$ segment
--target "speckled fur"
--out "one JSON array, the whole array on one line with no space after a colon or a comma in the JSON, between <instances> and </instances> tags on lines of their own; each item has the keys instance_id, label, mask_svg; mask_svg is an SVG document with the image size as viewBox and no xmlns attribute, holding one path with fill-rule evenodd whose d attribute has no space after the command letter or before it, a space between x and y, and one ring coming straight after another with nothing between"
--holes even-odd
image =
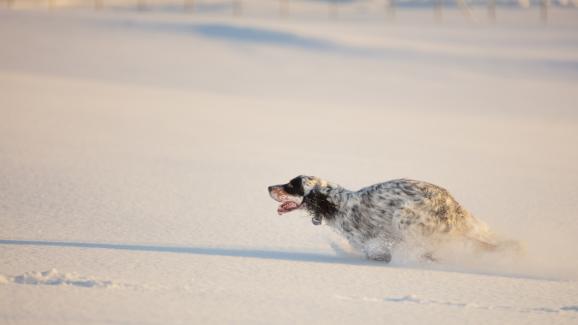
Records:
<instances>
[{"instance_id":1,"label":"speckled fur","mask_svg":"<svg viewBox=\"0 0 578 325\"><path fill-rule=\"evenodd\" d=\"M311 176L298 176L290 182L303 187L291 195L298 197L302 196L301 206L311 214L313 223L317 225L323 222L345 236L354 248L360 249L369 259L390 262L392 250L400 242L418 238L433 241L459 237L475 240L481 243L492 246L487 239L489 233L486 226L471 215L443 188L426 182L406 179L393 180L363 188L357 191L351 191ZM282 189L284 185L271 186L269 190ZM426 252L427 259L432 257L431 252Z\"/></svg>"}]
</instances>

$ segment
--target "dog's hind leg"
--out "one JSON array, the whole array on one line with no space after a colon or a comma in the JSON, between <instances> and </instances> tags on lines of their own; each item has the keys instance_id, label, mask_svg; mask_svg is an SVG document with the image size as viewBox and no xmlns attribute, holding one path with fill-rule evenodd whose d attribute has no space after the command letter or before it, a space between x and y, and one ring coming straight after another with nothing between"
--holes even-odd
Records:
<instances>
[{"instance_id":1,"label":"dog's hind leg","mask_svg":"<svg viewBox=\"0 0 578 325\"><path fill-rule=\"evenodd\" d=\"M433 252L427 252L421 255L421 259L425 262L431 262L429 263L438 262L438 259L434 256Z\"/></svg>"},{"instance_id":2,"label":"dog's hind leg","mask_svg":"<svg viewBox=\"0 0 578 325\"><path fill-rule=\"evenodd\" d=\"M392 258L391 253L389 252L381 252L383 253L375 254L367 254L367 258L372 260L381 262L390 263Z\"/></svg>"}]
</instances>

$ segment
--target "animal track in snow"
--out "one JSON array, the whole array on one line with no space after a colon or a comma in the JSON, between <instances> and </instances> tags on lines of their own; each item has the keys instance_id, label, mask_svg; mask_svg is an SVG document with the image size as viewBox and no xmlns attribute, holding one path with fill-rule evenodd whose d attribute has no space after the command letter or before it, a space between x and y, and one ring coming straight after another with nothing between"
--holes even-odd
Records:
<instances>
[{"instance_id":1,"label":"animal track in snow","mask_svg":"<svg viewBox=\"0 0 578 325\"><path fill-rule=\"evenodd\" d=\"M0 284L12 283L33 285L72 286L90 288L107 288L130 287L131 285L122 284L107 280L100 280L90 277L82 277L75 273L64 273L52 268L51 270L40 272L37 271L27 272L21 275L12 276L0 275Z\"/></svg>"},{"instance_id":2,"label":"animal track in snow","mask_svg":"<svg viewBox=\"0 0 578 325\"><path fill-rule=\"evenodd\" d=\"M343 300L359 300L369 302L405 303L427 305L435 305L464 308L470 308L486 310L502 310L523 313L578 313L578 305L570 305L557 308L543 307L537 307L529 308L500 305L481 305L474 303L470 303L446 301L442 301L417 297L416 295L396 296L387 297L379 299L380 298L362 297L352 297L336 295L335 298Z\"/></svg>"}]
</instances>

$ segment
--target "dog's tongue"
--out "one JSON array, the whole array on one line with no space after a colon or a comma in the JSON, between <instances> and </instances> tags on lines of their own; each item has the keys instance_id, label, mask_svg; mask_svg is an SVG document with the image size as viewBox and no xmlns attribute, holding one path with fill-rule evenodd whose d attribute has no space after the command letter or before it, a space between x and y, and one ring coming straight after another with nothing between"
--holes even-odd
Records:
<instances>
[{"instance_id":1,"label":"dog's tongue","mask_svg":"<svg viewBox=\"0 0 578 325\"><path fill-rule=\"evenodd\" d=\"M292 201L285 201L278 207L277 211L279 215L286 213L298 208L299 206L298 204Z\"/></svg>"}]
</instances>

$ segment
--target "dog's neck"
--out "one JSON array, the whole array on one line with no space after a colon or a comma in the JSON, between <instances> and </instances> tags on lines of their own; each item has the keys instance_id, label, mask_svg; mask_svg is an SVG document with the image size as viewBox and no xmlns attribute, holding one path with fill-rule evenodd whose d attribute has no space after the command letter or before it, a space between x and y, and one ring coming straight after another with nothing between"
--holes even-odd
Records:
<instances>
[{"instance_id":1,"label":"dog's neck","mask_svg":"<svg viewBox=\"0 0 578 325\"><path fill-rule=\"evenodd\" d=\"M321 193L325 194L329 200L331 202L336 205L338 209L343 208L346 203L354 196L354 192L346 189L338 185L332 184L321 189Z\"/></svg>"},{"instance_id":2,"label":"dog's neck","mask_svg":"<svg viewBox=\"0 0 578 325\"><path fill-rule=\"evenodd\" d=\"M304 199L305 206L307 210L313 217L313 223L316 224L320 223L322 219L330 222L339 216L341 212L345 210L347 202L351 202L351 197L353 196L353 192L334 184L329 184L331 185L314 188Z\"/></svg>"}]
</instances>

